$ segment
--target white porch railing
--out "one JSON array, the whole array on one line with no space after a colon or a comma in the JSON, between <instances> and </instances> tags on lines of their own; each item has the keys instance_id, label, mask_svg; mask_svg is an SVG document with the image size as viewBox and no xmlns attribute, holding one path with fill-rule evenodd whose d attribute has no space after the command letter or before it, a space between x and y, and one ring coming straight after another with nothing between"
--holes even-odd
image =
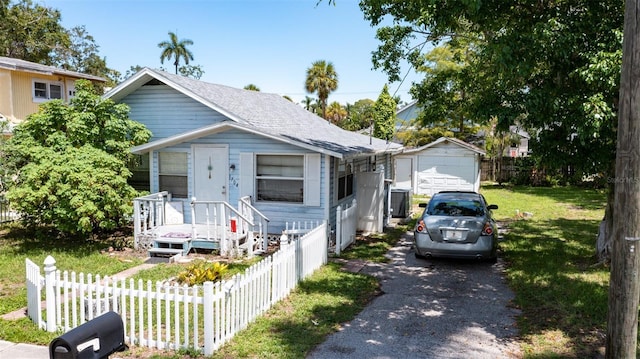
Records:
<instances>
[{"instance_id":1,"label":"white porch railing","mask_svg":"<svg viewBox=\"0 0 640 359\"><path fill-rule=\"evenodd\" d=\"M336 242L335 253L339 256L342 251L355 241L357 227L358 213L356 200L354 199L350 206L345 206L345 208L338 206L336 210Z\"/></svg>"},{"instance_id":2,"label":"white porch railing","mask_svg":"<svg viewBox=\"0 0 640 359\"><path fill-rule=\"evenodd\" d=\"M0 195L0 223L10 222L15 220L19 218L18 214L15 212L11 210L11 208L10 204L6 199L4 195Z\"/></svg>"},{"instance_id":3,"label":"white porch railing","mask_svg":"<svg viewBox=\"0 0 640 359\"><path fill-rule=\"evenodd\" d=\"M27 269L37 277L26 282L44 283L46 307L46 322L42 321L38 326L52 332L58 330L67 331L110 310L119 313L123 320L125 331L125 341L129 344L164 349L193 348L208 356L282 298L286 297L297 284L327 262L327 226L326 221L299 239L281 247L277 252L228 280L191 287L139 281L121 279L57 271L54 260L50 255L45 261L45 277L40 276L40 268L27 261ZM41 293L42 286L28 291L28 303L39 299L30 298ZM29 310L30 317L42 312L39 306Z\"/></svg>"},{"instance_id":4,"label":"white porch railing","mask_svg":"<svg viewBox=\"0 0 640 359\"><path fill-rule=\"evenodd\" d=\"M192 238L196 238L196 226L205 224L204 236L206 240L220 240L220 246L221 254L227 255L236 250L240 251L238 240L238 234L242 234L246 239L244 245L249 256L256 250L266 251L268 244L268 227L269 219L252 205L249 197L244 197L238 203L238 210L225 201L200 201L195 198L190 202L191 210L191 222ZM134 199L134 248L139 250L141 246L150 246L155 238L158 228L167 225L166 216L166 205L171 201L170 194L165 191L140 197ZM262 241L256 243L257 239Z\"/></svg>"},{"instance_id":5,"label":"white porch railing","mask_svg":"<svg viewBox=\"0 0 640 359\"><path fill-rule=\"evenodd\" d=\"M268 236L269 233L268 230L269 219L251 204L251 196L245 196L240 198L238 202L238 211L243 214L243 216L247 218L252 222L256 224L259 235L255 235L256 239L262 239L261 249L265 252L267 250L269 241Z\"/></svg>"},{"instance_id":6,"label":"white porch railing","mask_svg":"<svg viewBox=\"0 0 640 359\"><path fill-rule=\"evenodd\" d=\"M151 237L154 229L165 224L165 209L166 203L170 201L169 193L165 191L135 198L133 201L134 237L134 248L139 250L140 240L144 237Z\"/></svg>"},{"instance_id":7,"label":"white porch railing","mask_svg":"<svg viewBox=\"0 0 640 359\"><path fill-rule=\"evenodd\" d=\"M245 236L245 241L242 246L247 250L247 255L252 256L255 250L256 238L266 238L268 225L268 219L260 213L260 216L254 214L259 212L252 207L247 212L247 205L242 207L243 212L236 209L226 202L222 201L199 201L193 198L191 202L192 238L199 238L196 229L198 224L205 224L206 228L206 235L204 239L209 240L215 239L220 241L220 254L224 256L230 255L234 251L242 249L237 239L241 236ZM265 251L268 249L261 243L258 249ZM253 218L265 218L254 224ZM198 213L204 213L204 216L198 217Z\"/></svg>"}]
</instances>

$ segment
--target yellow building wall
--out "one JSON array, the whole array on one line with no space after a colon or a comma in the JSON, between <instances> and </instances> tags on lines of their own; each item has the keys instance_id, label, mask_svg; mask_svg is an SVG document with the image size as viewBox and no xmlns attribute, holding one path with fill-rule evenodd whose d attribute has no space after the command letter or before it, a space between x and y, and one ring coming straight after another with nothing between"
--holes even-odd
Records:
<instances>
[{"instance_id":1,"label":"yellow building wall","mask_svg":"<svg viewBox=\"0 0 640 359\"><path fill-rule=\"evenodd\" d=\"M7 70L0 69L0 113L9 119L13 116L13 110L11 84L11 72Z\"/></svg>"},{"instance_id":2,"label":"yellow building wall","mask_svg":"<svg viewBox=\"0 0 640 359\"><path fill-rule=\"evenodd\" d=\"M50 83L55 82L62 84L62 95L64 101L68 101L70 97L70 91L73 92L77 78L58 75L49 75L30 72L26 72L4 69L0 69L0 113L15 124L23 121L30 115L39 111L39 105L47 100L34 102L33 95L33 84L34 80L39 80Z\"/></svg>"},{"instance_id":3,"label":"yellow building wall","mask_svg":"<svg viewBox=\"0 0 640 359\"><path fill-rule=\"evenodd\" d=\"M29 115L38 112L39 106L42 102L34 102L32 92L33 84L33 80L37 79L49 81L57 81L61 78L58 76L54 76L30 73L13 72L13 87L14 91L13 93L14 115L17 121L21 121L27 118Z\"/></svg>"}]
</instances>

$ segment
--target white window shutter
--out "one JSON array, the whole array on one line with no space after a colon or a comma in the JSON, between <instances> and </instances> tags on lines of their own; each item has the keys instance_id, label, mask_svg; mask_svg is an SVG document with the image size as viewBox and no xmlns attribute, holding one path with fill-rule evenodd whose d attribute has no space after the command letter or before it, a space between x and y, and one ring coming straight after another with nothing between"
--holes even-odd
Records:
<instances>
[{"instance_id":1,"label":"white window shutter","mask_svg":"<svg viewBox=\"0 0 640 359\"><path fill-rule=\"evenodd\" d=\"M254 154L250 152L248 153L240 153L240 166L239 170L240 174L239 185L239 191L240 197L249 196L254 197L254 186L255 182L254 165Z\"/></svg>"},{"instance_id":2,"label":"white window shutter","mask_svg":"<svg viewBox=\"0 0 640 359\"><path fill-rule=\"evenodd\" d=\"M320 188L321 167L320 154L315 153L305 155L305 166L304 189L304 204L307 206L320 206L321 186Z\"/></svg>"}]
</instances>

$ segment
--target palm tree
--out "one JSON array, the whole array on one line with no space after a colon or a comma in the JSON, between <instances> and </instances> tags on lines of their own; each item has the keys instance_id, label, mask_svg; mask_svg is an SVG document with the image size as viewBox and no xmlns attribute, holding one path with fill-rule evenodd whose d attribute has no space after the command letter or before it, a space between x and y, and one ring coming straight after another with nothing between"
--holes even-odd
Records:
<instances>
[{"instance_id":1,"label":"palm tree","mask_svg":"<svg viewBox=\"0 0 640 359\"><path fill-rule=\"evenodd\" d=\"M176 34L172 32L168 32L170 39L169 41L163 41L158 44L158 47L162 49L162 52L160 57L161 63L164 63L164 60L174 58L175 72L178 75L178 69L180 58L183 58L188 65L189 61L193 59L193 55L189 49L188 50L186 46L193 45L193 41L189 39L185 39L179 40Z\"/></svg>"},{"instance_id":2,"label":"palm tree","mask_svg":"<svg viewBox=\"0 0 640 359\"><path fill-rule=\"evenodd\" d=\"M327 101L329 94L337 89L338 85L338 76L332 63L324 60L319 60L314 62L311 67L307 69L307 75L305 85L307 91L311 93L317 93L319 101L321 106L323 118L326 118L326 113Z\"/></svg>"},{"instance_id":3,"label":"palm tree","mask_svg":"<svg viewBox=\"0 0 640 359\"><path fill-rule=\"evenodd\" d=\"M311 110L314 100L312 97L306 96L305 95L305 99L301 102L303 103L306 110L309 111Z\"/></svg>"},{"instance_id":4,"label":"palm tree","mask_svg":"<svg viewBox=\"0 0 640 359\"><path fill-rule=\"evenodd\" d=\"M342 105L336 101L333 101L327 108L327 120L337 125L341 124L343 120L347 118L348 113L346 109Z\"/></svg>"}]
</instances>

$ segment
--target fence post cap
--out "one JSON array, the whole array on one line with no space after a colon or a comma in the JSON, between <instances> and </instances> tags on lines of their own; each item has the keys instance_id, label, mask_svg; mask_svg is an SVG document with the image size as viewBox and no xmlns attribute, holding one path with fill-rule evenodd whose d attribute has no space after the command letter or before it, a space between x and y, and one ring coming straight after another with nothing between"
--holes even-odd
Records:
<instances>
[{"instance_id":1,"label":"fence post cap","mask_svg":"<svg viewBox=\"0 0 640 359\"><path fill-rule=\"evenodd\" d=\"M48 266L52 266L55 265L56 261L51 255L49 255L45 258L44 263L44 265Z\"/></svg>"}]
</instances>

